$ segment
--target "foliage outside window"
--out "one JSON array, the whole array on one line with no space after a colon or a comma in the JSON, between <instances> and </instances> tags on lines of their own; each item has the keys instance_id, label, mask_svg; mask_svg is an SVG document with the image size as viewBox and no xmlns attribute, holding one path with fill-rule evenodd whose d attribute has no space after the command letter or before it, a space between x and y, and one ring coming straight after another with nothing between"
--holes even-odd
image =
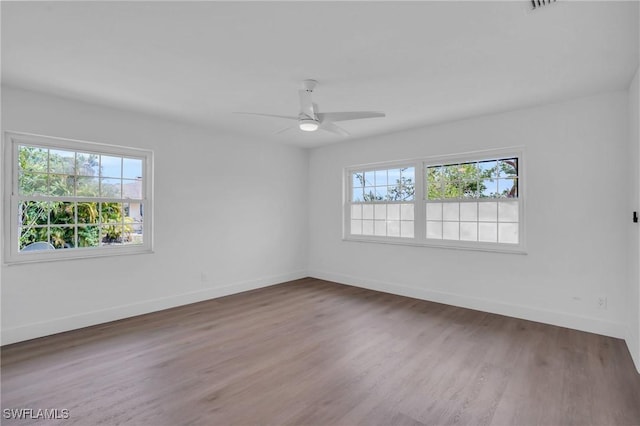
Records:
<instances>
[{"instance_id":1,"label":"foliage outside window","mask_svg":"<svg viewBox=\"0 0 640 426\"><path fill-rule=\"evenodd\" d=\"M13 160L11 166L11 223L15 224L10 228L9 258L16 261L64 257L80 257L113 253L118 249L128 252L150 249L150 219L148 212L150 188L149 183L151 153L132 149L27 135L8 134L5 149Z\"/></svg>"},{"instance_id":2,"label":"foliage outside window","mask_svg":"<svg viewBox=\"0 0 640 426\"><path fill-rule=\"evenodd\" d=\"M509 149L434 158L412 160L373 167L356 166L346 170L345 238L355 240L393 242L408 244L524 252L522 194L522 155L519 150Z\"/></svg>"}]
</instances>

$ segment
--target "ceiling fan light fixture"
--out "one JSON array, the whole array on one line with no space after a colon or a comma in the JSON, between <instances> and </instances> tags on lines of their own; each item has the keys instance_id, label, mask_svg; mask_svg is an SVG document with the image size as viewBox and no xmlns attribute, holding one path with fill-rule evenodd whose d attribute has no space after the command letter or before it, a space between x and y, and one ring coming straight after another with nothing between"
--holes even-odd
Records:
<instances>
[{"instance_id":1,"label":"ceiling fan light fixture","mask_svg":"<svg viewBox=\"0 0 640 426\"><path fill-rule=\"evenodd\" d=\"M299 126L300 130L310 132L316 131L319 127L319 123L317 121L310 119L303 119L299 120Z\"/></svg>"}]
</instances>

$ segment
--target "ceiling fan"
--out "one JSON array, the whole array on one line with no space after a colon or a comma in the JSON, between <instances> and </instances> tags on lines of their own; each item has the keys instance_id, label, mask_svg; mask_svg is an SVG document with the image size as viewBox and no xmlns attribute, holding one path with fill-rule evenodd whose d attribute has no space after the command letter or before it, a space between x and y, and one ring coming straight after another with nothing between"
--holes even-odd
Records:
<instances>
[{"instance_id":1,"label":"ceiling fan","mask_svg":"<svg viewBox=\"0 0 640 426\"><path fill-rule=\"evenodd\" d=\"M236 112L239 114L245 114L280 118L298 121L297 126L288 127L275 133L281 133L292 128L298 128L303 131L312 132L319 129L343 136L349 136L348 132L334 123L334 122L379 117L385 117L385 113L372 111L327 112L319 112L318 105L312 102L311 95L318 83L314 80L303 80L303 89L299 90L300 110L298 116L290 116L249 112Z\"/></svg>"}]
</instances>

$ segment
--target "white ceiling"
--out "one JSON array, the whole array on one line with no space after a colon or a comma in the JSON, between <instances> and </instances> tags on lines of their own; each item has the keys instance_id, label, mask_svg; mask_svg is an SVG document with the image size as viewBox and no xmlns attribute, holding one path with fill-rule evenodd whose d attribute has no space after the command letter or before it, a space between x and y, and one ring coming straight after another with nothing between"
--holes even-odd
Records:
<instances>
[{"instance_id":1,"label":"white ceiling","mask_svg":"<svg viewBox=\"0 0 640 426\"><path fill-rule=\"evenodd\" d=\"M628 87L639 62L638 2L578 2L561 0L534 11L529 0L506 2L50 2L2 2L2 84L34 89L97 103L172 117L272 141L310 147L425 125ZM388 117L340 123L353 135L347 138L323 132L308 133L295 130L276 135L272 134L290 123L281 119L238 115L233 111L251 111L295 116L299 109L297 91L307 77L320 81L313 97L321 111L369 110L385 111Z\"/></svg>"}]
</instances>

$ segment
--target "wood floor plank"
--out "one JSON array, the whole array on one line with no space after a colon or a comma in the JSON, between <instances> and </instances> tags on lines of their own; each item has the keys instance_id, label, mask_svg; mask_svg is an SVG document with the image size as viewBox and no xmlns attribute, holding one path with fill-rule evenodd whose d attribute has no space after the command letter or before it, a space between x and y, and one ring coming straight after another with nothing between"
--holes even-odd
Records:
<instances>
[{"instance_id":1,"label":"wood floor plank","mask_svg":"<svg viewBox=\"0 0 640 426\"><path fill-rule=\"evenodd\" d=\"M16 344L1 348L1 408L68 409L72 418L64 421L2 419L2 424L129 425L485 425L640 425L640 379L622 340L308 278L292 282Z\"/></svg>"}]
</instances>

